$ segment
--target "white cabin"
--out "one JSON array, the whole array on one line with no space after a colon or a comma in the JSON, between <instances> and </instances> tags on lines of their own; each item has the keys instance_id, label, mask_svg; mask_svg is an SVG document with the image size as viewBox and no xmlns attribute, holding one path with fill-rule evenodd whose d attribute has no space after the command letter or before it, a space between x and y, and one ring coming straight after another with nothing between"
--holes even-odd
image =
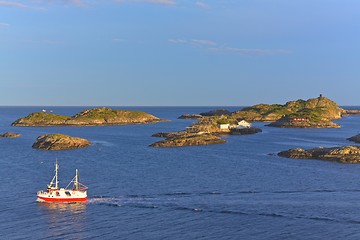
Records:
<instances>
[{"instance_id":1,"label":"white cabin","mask_svg":"<svg viewBox=\"0 0 360 240\"><path fill-rule=\"evenodd\" d=\"M218 125L220 129L229 129L230 124L220 124Z\"/></svg>"},{"instance_id":2,"label":"white cabin","mask_svg":"<svg viewBox=\"0 0 360 240\"><path fill-rule=\"evenodd\" d=\"M250 128L251 127L251 123L248 122L244 120L240 120L237 125L237 128Z\"/></svg>"}]
</instances>

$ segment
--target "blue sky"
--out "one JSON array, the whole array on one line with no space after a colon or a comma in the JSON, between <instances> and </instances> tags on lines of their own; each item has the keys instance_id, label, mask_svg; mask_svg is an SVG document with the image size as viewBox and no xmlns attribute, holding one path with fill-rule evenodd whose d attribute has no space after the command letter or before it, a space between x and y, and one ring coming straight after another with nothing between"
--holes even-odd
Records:
<instances>
[{"instance_id":1,"label":"blue sky","mask_svg":"<svg viewBox=\"0 0 360 240\"><path fill-rule=\"evenodd\" d=\"M289 100L315 98L321 93L342 105L360 105L360 43L360 0L218 0L34 0L0 1L0 105L96 105L129 106L199 106L203 105L220 106L239 106L261 103L284 103Z\"/></svg>"}]
</instances>

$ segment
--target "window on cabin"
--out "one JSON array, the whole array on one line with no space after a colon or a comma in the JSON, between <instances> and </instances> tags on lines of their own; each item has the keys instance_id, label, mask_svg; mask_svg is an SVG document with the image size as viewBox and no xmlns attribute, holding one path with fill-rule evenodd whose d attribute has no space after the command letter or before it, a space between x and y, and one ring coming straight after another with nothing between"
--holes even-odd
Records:
<instances>
[{"instance_id":1,"label":"window on cabin","mask_svg":"<svg viewBox=\"0 0 360 240\"><path fill-rule=\"evenodd\" d=\"M71 196L70 192L68 191L65 192L66 196Z\"/></svg>"}]
</instances>

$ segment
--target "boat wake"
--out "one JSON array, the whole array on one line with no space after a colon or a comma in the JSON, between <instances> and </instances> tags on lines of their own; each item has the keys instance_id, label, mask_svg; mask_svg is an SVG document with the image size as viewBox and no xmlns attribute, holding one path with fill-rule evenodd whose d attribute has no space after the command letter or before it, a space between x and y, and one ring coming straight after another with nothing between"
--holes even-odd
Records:
<instances>
[{"instance_id":1,"label":"boat wake","mask_svg":"<svg viewBox=\"0 0 360 240\"><path fill-rule=\"evenodd\" d=\"M360 192L358 189L344 189L340 190L332 189L315 189L313 190L298 190L276 191L247 191L229 192L223 193L214 191L194 193L184 192L173 192L150 195L126 195L118 197L102 196L95 196L88 199L87 205L96 205L114 207L145 209L155 209L167 212L176 211L181 211L199 214L220 214L245 215L255 217L278 218L282 218L290 220L302 219L306 220L319 221L360 224L360 219L348 219L345 215L320 211L317 215L314 215L309 206L318 206L318 200L315 196L319 196L328 197L322 194L332 194L329 197L336 197L342 196L344 192ZM284 202L280 194L288 195L293 194L294 199ZM314 194L314 202L309 203L309 194ZM301 200L304 193L308 197L303 201ZM298 209L300 208L303 209L300 215ZM340 208L347 207L340 205Z\"/></svg>"}]
</instances>

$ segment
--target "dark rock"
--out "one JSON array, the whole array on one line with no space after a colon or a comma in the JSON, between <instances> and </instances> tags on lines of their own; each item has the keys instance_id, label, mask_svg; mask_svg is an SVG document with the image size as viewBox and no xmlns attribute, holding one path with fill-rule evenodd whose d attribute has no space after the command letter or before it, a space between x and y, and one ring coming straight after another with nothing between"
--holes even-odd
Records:
<instances>
[{"instance_id":1,"label":"dark rock","mask_svg":"<svg viewBox=\"0 0 360 240\"><path fill-rule=\"evenodd\" d=\"M199 114L202 116L219 116L223 115L228 116L232 114L231 112L225 109L219 109L211 111L207 112L203 112Z\"/></svg>"},{"instance_id":2,"label":"dark rock","mask_svg":"<svg viewBox=\"0 0 360 240\"><path fill-rule=\"evenodd\" d=\"M168 138L171 138L181 136L185 134L185 132L181 131L177 132L161 132L153 134L152 137Z\"/></svg>"},{"instance_id":3,"label":"dark rock","mask_svg":"<svg viewBox=\"0 0 360 240\"><path fill-rule=\"evenodd\" d=\"M360 143L360 134L353 136L349 138L347 138L347 140L352 141L358 143Z\"/></svg>"},{"instance_id":4,"label":"dark rock","mask_svg":"<svg viewBox=\"0 0 360 240\"><path fill-rule=\"evenodd\" d=\"M258 128L252 127L248 128L243 128L237 129L239 128L234 128L230 129L230 134L233 135L242 135L253 134L257 133L262 132L262 130Z\"/></svg>"}]
</instances>

